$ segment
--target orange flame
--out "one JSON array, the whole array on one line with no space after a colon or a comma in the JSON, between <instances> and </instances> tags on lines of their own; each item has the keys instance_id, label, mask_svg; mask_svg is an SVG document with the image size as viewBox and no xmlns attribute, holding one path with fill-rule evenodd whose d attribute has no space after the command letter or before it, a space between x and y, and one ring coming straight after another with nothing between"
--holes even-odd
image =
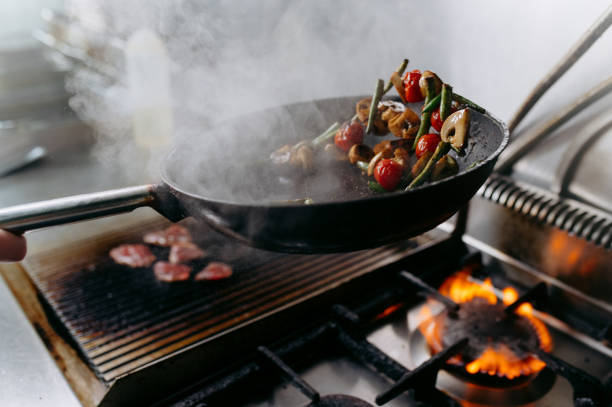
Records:
<instances>
[{"instance_id":1,"label":"orange flame","mask_svg":"<svg viewBox=\"0 0 612 407\"><path fill-rule=\"evenodd\" d=\"M545 363L538 359L530 355L520 360L510 349L503 345L500 345L497 350L489 347L482 353L480 357L466 365L465 369L471 374L484 373L491 375L505 376L509 379L513 379L524 375L528 375L539 371L545 367Z\"/></svg>"},{"instance_id":2,"label":"orange flame","mask_svg":"<svg viewBox=\"0 0 612 407\"><path fill-rule=\"evenodd\" d=\"M465 366L466 371L472 374L487 374L513 379L522 375L528 375L539 372L546 364L532 355L521 358L510 349L502 344L495 347L487 347L478 358L472 361ZM463 270L445 280L439 289L441 293L458 303L468 302L477 297L486 299L489 304L494 305L498 302L491 280L487 278L481 283L475 281L470 278L469 271ZM444 319L433 316L431 310L427 305L421 309L420 316L424 322L419 327L425 337L429 346L434 353L438 353L443 349ZM548 352L552 351L552 339L544 323L534 315L532 305L528 303L523 303L514 311L519 315L529 320L539 339L540 348ZM502 292L502 300L504 305L510 305L520 297L513 287L505 287ZM460 362L460 357L454 357L448 361L455 364Z\"/></svg>"},{"instance_id":3,"label":"orange flame","mask_svg":"<svg viewBox=\"0 0 612 407\"><path fill-rule=\"evenodd\" d=\"M515 312L529 320L538 337L540 346L544 351L549 352L552 350L552 338L544 323L533 314L533 306L529 303L523 303L517 308ZM518 298L518 293L513 287L506 287L503 291L503 301L505 305L509 305L515 302Z\"/></svg>"},{"instance_id":4,"label":"orange flame","mask_svg":"<svg viewBox=\"0 0 612 407\"><path fill-rule=\"evenodd\" d=\"M497 298L494 292L491 280L488 278L481 284L470 280L469 271L461 271L446 279L440 287L439 292L448 297L457 303L462 303L470 301L476 297L481 297L486 299L491 304L497 304Z\"/></svg>"}]
</instances>

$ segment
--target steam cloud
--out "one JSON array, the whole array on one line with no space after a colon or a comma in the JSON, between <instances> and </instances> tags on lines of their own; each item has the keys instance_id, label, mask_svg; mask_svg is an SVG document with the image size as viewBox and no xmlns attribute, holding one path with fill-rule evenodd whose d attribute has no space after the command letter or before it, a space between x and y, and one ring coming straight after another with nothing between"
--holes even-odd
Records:
<instances>
[{"instance_id":1,"label":"steam cloud","mask_svg":"<svg viewBox=\"0 0 612 407\"><path fill-rule=\"evenodd\" d=\"M206 129L227 118L290 102L337 96L370 93L375 80L395 67L405 55L391 50L388 45L393 38L394 28L386 24L398 10L398 5L391 7L372 6L369 1L298 1L268 0L255 2L180 0L175 1L125 0L74 0L69 3L68 12L87 29L103 38L117 38L121 48L135 31L146 28L157 34L165 45L171 62L171 103L175 144L190 139L191 148L201 149L203 156L214 153L214 148L232 148L211 143L204 135ZM132 101L126 76L126 62L120 58L112 58L107 54L93 58L117 71L116 75L104 76L86 66L76 70L69 79L68 87L74 94L70 105L83 119L92 124L98 136L94 154L108 165L121 168L136 182L142 182L143 172L149 180L159 179L159 161L164 152L154 148L146 153L135 144L132 135L133 126L131 116L138 107Z\"/></svg>"}]
</instances>

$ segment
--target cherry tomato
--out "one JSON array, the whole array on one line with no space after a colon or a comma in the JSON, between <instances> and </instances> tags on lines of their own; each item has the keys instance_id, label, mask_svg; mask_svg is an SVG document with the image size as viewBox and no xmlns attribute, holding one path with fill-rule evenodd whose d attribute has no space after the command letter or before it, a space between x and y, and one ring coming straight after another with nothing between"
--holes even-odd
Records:
<instances>
[{"instance_id":1,"label":"cherry tomato","mask_svg":"<svg viewBox=\"0 0 612 407\"><path fill-rule=\"evenodd\" d=\"M415 151L416 158L420 158L425 152L430 151L432 152L436 150L438 144L441 140L440 136L434 133L430 133L422 136L417 143Z\"/></svg>"},{"instance_id":2,"label":"cherry tomato","mask_svg":"<svg viewBox=\"0 0 612 407\"><path fill-rule=\"evenodd\" d=\"M405 98L408 103L411 103L423 101L424 99L420 89L419 82L422 73L418 70L412 70L414 71L408 72L404 75L403 80L405 92Z\"/></svg>"},{"instance_id":3,"label":"cherry tomato","mask_svg":"<svg viewBox=\"0 0 612 407\"><path fill-rule=\"evenodd\" d=\"M384 189L388 191L392 191L396 188L400 181L403 173L403 167L399 163L392 159L382 159L376 166L374 172L374 176L376 180Z\"/></svg>"},{"instance_id":4,"label":"cherry tomato","mask_svg":"<svg viewBox=\"0 0 612 407\"><path fill-rule=\"evenodd\" d=\"M436 131L440 132L443 124L443 122L441 121L439 108L438 108L432 112L431 119L431 125ZM455 112L457 109L453 107L451 109L451 113Z\"/></svg>"},{"instance_id":5,"label":"cherry tomato","mask_svg":"<svg viewBox=\"0 0 612 407\"><path fill-rule=\"evenodd\" d=\"M344 126L336 133L334 137L334 141L337 147L344 151L348 151L354 144L362 144L364 136L364 130L362 125L358 122L354 122L349 125Z\"/></svg>"}]
</instances>

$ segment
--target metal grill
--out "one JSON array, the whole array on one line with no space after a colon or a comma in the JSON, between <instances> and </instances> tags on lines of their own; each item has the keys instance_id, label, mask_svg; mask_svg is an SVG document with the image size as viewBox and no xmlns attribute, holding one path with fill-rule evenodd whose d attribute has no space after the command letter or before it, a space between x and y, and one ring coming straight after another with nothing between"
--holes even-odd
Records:
<instances>
[{"instance_id":1,"label":"metal grill","mask_svg":"<svg viewBox=\"0 0 612 407\"><path fill-rule=\"evenodd\" d=\"M75 341L90 366L104 382L109 383L118 377L208 338L282 308L287 305L313 296L352 278L382 267L403 257L418 244L412 241L354 253L323 255L284 255L270 253L238 245L203 226L189 225L195 241L209 252L209 257L194 265L195 270L212 260L223 260L233 265L235 273L230 279L217 282L197 282L163 283L156 280L151 269L132 269L116 264L106 256L111 248L122 243L139 242L143 233L167 226L164 222L156 221L130 230L103 236L66 249L44 252L28 259L24 266L43 296ZM159 259L167 258L168 248L152 248Z\"/></svg>"},{"instance_id":2,"label":"metal grill","mask_svg":"<svg viewBox=\"0 0 612 407\"><path fill-rule=\"evenodd\" d=\"M496 175L490 178L481 188L479 192L481 196L540 222L557 227L579 237L606 248L612 247L612 218L605 213L568 199L564 199L547 191L531 186L521 185L507 177Z\"/></svg>"}]
</instances>

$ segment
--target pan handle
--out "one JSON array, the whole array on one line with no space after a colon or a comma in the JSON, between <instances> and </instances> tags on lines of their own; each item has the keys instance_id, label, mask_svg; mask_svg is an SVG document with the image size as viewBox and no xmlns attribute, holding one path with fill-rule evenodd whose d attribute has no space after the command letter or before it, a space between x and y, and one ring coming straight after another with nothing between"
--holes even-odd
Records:
<instances>
[{"instance_id":1,"label":"pan handle","mask_svg":"<svg viewBox=\"0 0 612 407\"><path fill-rule=\"evenodd\" d=\"M26 231L54 225L62 224L130 211L143 206L158 206L157 199L157 186L152 184L79 195L26 204L0 209L0 229L4 229L17 234L21 234Z\"/></svg>"}]
</instances>

